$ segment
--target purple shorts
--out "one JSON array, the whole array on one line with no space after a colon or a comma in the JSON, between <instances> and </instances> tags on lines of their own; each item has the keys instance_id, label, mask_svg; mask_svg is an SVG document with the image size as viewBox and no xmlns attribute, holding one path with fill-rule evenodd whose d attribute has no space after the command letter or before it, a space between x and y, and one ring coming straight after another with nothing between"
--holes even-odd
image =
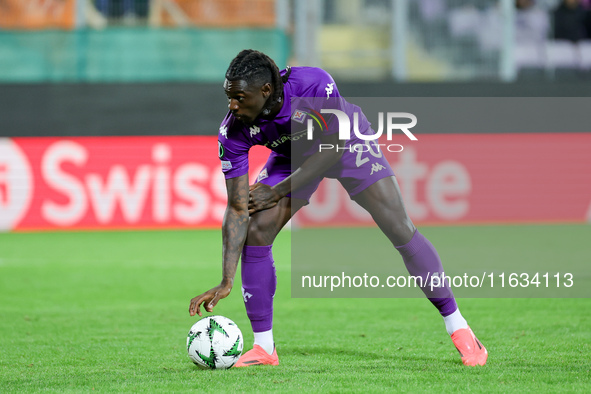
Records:
<instances>
[{"instance_id":1,"label":"purple shorts","mask_svg":"<svg viewBox=\"0 0 591 394\"><path fill-rule=\"evenodd\" d=\"M315 192L323 178L333 178L338 180L346 190L351 198L382 178L394 176L394 172L381 151L374 152L378 149L366 151L346 149L338 163L329 168L324 174L297 190L286 196L304 200L309 202L311 196ZM290 158L271 152L269 157L263 169L257 177L257 182L273 186L292 174L292 166Z\"/></svg>"}]
</instances>

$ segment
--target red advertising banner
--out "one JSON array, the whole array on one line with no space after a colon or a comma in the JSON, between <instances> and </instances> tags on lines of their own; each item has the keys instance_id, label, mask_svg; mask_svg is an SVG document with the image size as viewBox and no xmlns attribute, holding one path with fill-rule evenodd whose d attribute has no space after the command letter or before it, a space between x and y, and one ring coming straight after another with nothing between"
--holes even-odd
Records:
<instances>
[{"instance_id":1,"label":"red advertising banner","mask_svg":"<svg viewBox=\"0 0 591 394\"><path fill-rule=\"evenodd\" d=\"M0 139L0 230L79 229L112 228L199 227L220 227L227 199L224 180L217 154L217 137L77 137L73 138L26 138ZM266 160L266 153L256 149L251 157L252 177L254 180Z\"/></svg>"},{"instance_id":2,"label":"red advertising banner","mask_svg":"<svg viewBox=\"0 0 591 394\"><path fill-rule=\"evenodd\" d=\"M226 203L226 192L217 152L217 138L199 136L148 137L0 138L0 231L19 231L65 229L134 228L216 228L220 226ZM591 221L591 134L494 134L477 135L457 134L420 136L418 141L404 141L403 152L386 154L397 176L408 212L415 222L441 224L560 221L579 222ZM297 224L303 226L361 225L372 223L367 214L353 202L335 180L324 180L311 203L298 214ZM265 163L268 154L266 148L256 147L251 150L250 175L252 183Z\"/></svg>"},{"instance_id":3,"label":"red advertising banner","mask_svg":"<svg viewBox=\"0 0 591 394\"><path fill-rule=\"evenodd\" d=\"M591 133L577 133L541 134L433 134L420 136L418 141L399 140L405 146L401 153L391 153L382 149L392 166L400 186L407 212L415 223L429 224L535 222L591 222ZM333 226L348 225L373 222L368 214L341 192L339 183L331 180L320 186L307 210L303 210L297 222L302 225L329 224Z\"/></svg>"}]
</instances>

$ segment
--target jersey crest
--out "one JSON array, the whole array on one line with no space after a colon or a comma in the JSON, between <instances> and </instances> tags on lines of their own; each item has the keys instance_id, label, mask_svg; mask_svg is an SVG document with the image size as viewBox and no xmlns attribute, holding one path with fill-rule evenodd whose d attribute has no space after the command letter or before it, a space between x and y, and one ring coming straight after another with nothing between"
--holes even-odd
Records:
<instances>
[{"instance_id":1,"label":"jersey crest","mask_svg":"<svg viewBox=\"0 0 591 394\"><path fill-rule=\"evenodd\" d=\"M307 114L306 113L306 112L300 110L296 110L293 115L291 119L299 123L304 123Z\"/></svg>"}]
</instances>

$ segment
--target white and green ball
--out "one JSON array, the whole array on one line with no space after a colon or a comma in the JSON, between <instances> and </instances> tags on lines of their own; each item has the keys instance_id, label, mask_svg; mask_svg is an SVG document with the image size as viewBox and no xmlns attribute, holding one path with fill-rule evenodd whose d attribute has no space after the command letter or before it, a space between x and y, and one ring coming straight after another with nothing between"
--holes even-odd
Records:
<instances>
[{"instance_id":1,"label":"white and green ball","mask_svg":"<svg viewBox=\"0 0 591 394\"><path fill-rule=\"evenodd\" d=\"M210 316L202 319L195 323L191 328L188 334L187 341L187 347L188 355L197 366L203 369L226 369L230 368L238 361L243 349L243 337L241 332L237 325L231 320L223 316Z\"/></svg>"}]
</instances>

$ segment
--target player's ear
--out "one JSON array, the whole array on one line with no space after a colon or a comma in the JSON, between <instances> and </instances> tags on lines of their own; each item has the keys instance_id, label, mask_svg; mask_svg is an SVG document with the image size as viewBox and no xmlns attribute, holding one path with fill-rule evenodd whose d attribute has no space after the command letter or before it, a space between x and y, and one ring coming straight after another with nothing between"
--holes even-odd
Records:
<instances>
[{"instance_id":1,"label":"player's ear","mask_svg":"<svg viewBox=\"0 0 591 394\"><path fill-rule=\"evenodd\" d=\"M266 99L271 95L272 91L272 87L270 83L266 83L261 87L261 91L262 93L264 98Z\"/></svg>"}]
</instances>

